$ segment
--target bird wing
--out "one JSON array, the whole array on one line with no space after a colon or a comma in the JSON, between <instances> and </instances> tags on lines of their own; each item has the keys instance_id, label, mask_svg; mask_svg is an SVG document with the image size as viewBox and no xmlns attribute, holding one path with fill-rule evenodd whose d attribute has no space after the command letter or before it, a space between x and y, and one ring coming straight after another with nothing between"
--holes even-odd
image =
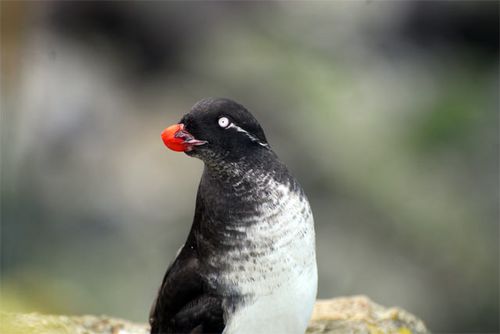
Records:
<instances>
[{"instance_id":1,"label":"bird wing","mask_svg":"<svg viewBox=\"0 0 500 334\"><path fill-rule=\"evenodd\" d=\"M150 314L151 333L199 333L203 332L220 333L224 328L222 305L222 299L219 297L207 291L206 285L203 279L200 275L200 263L193 246L185 245L167 271Z\"/></svg>"}]
</instances>

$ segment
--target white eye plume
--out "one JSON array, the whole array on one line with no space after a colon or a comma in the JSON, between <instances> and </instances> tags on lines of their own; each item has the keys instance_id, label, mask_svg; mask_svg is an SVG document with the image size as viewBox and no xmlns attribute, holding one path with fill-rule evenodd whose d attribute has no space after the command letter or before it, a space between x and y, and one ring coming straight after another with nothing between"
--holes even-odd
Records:
<instances>
[{"instance_id":1,"label":"white eye plume","mask_svg":"<svg viewBox=\"0 0 500 334\"><path fill-rule=\"evenodd\" d=\"M229 119L226 117L222 117L218 119L218 125L223 128L224 128L228 127L229 123Z\"/></svg>"},{"instance_id":2,"label":"white eye plume","mask_svg":"<svg viewBox=\"0 0 500 334\"><path fill-rule=\"evenodd\" d=\"M229 129L235 129L237 132L242 133L248 137L251 141L255 142L264 147L269 148L269 145L266 143L262 143L259 139L248 132L242 128L238 126L233 123L230 123L229 125L224 128ZM220 120L223 118L219 119L219 125L221 125L222 127Z\"/></svg>"},{"instance_id":3,"label":"white eye plume","mask_svg":"<svg viewBox=\"0 0 500 334\"><path fill-rule=\"evenodd\" d=\"M240 133L242 133L248 137L251 141L255 142L264 147L269 148L269 146L267 143L263 143L257 138L242 128L231 122L230 122L228 118L223 116L218 119L218 124L221 128L228 129L233 129Z\"/></svg>"}]
</instances>

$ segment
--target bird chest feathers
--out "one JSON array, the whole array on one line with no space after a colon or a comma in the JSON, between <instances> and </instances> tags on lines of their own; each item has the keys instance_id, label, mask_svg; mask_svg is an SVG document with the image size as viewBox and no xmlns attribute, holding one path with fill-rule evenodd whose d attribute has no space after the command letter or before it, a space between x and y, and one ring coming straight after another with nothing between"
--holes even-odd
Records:
<instances>
[{"instance_id":1,"label":"bird chest feathers","mask_svg":"<svg viewBox=\"0 0 500 334\"><path fill-rule=\"evenodd\" d=\"M201 253L205 248L210 255L206 259L208 265L218 268L218 276L224 276L224 280L239 286L244 294L255 292L255 287L260 285L265 295L288 280L291 275L299 274L304 268L315 262L313 217L307 199L299 188L293 190L289 184L282 184L261 176L261 180L254 178L255 186L246 187L246 191L238 190L239 184L233 184L234 194L225 191L225 195L205 202L207 217L201 221L203 225L199 245ZM216 248L218 252L209 252Z\"/></svg>"},{"instance_id":2,"label":"bird chest feathers","mask_svg":"<svg viewBox=\"0 0 500 334\"><path fill-rule=\"evenodd\" d=\"M209 280L215 290L226 291L231 301L237 302L226 309L233 313L224 333L244 333L246 328L252 328L254 333L263 332L284 333L303 332L316 296L316 267L313 217L308 201L302 190L291 177L281 182L275 179L272 173L266 173L261 170L251 170L238 178L226 179L217 199L213 197L214 184L209 185L210 193L205 194L209 198L204 198L204 182L210 183L209 179L201 182L201 200L208 209L210 219L202 219L203 223L212 225L203 230L217 231L217 237L200 235L200 251L206 250L209 255L205 258ZM260 318L260 329L249 324ZM212 248L220 251L211 252Z\"/></svg>"}]
</instances>

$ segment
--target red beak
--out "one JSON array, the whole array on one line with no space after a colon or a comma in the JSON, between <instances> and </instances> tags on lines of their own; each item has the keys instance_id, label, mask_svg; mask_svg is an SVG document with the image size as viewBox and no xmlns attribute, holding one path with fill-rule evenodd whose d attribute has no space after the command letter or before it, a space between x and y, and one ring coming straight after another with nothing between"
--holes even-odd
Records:
<instances>
[{"instance_id":1,"label":"red beak","mask_svg":"<svg viewBox=\"0 0 500 334\"><path fill-rule=\"evenodd\" d=\"M195 139L194 136L184 129L184 124L180 123L169 126L161 134L162 139L165 145L169 148L174 151L183 152L188 152L192 150L194 146L204 145L209 142Z\"/></svg>"}]
</instances>

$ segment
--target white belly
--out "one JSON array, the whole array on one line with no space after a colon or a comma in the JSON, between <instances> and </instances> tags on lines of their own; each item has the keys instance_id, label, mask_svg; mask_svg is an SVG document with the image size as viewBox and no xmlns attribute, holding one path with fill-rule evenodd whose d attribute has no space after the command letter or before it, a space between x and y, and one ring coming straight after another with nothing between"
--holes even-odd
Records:
<instances>
[{"instance_id":1,"label":"white belly","mask_svg":"<svg viewBox=\"0 0 500 334\"><path fill-rule=\"evenodd\" d=\"M316 265L314 262L314 266L302 272L301 275L281 286L275 290L270 295L258 297L254 302L241 308L234 313L227 322L224 334L257 334L261 333L284 334L301 334L305 333L312 311L316 299L317 283L317 272Z\"/></svg>"}]
</instances>

